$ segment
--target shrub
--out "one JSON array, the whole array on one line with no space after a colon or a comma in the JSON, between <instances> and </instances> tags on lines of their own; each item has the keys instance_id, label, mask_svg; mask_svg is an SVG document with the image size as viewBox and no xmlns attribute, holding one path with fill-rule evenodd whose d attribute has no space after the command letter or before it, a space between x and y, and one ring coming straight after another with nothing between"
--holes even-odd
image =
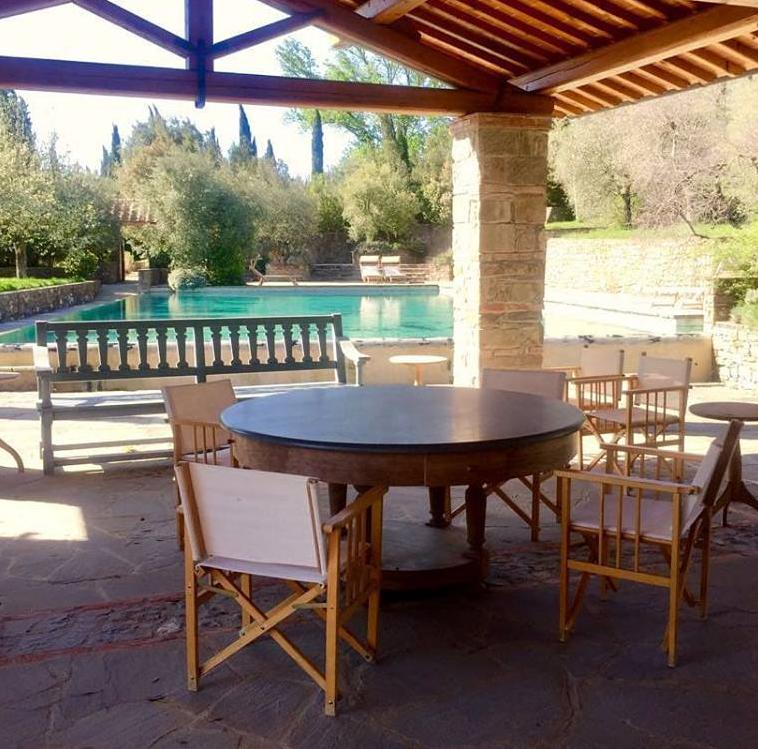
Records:
<instances>
[{"instance_id":1,"label":"shrub","mask_svg":"<svg viewBox=\"0 0 758 749\"><path fill-rule=\"evenodd\" d=\"M100 265L100 258L98 254L90 249L85 247L77 247L70 249L61 265L67 276L73 277L85 280L91 280L97 276Z\"/></svg>"},{"instance_id":2,"label":"shrub","mask_svg":"<svg viewBox=\"0 0 758 749\"><path fill-rule=\"evenodd\" d=\"M202 270L197 268L180 268L170 272L168 276L168 284L170 289L174 291L196 289L207 286L208 282L206 277Z\"/></svg>"}]
</instances>

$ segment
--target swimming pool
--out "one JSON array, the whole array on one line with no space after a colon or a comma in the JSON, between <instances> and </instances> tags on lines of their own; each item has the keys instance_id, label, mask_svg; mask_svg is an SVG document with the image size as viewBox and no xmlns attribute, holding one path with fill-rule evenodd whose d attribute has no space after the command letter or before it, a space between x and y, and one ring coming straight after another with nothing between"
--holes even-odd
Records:
<instances>
[{"instance_id":1,"label":"swimming pool","mask_svg":"<svg viewBox=\"0 0 758 749\"><path fill-rule=\"evenodd\" d=\"M113 302L91 305L79 310L54 315L53 319L70 321L285 316L311 315L340 313L343 317L343 329L348 336L359 339L404 339L449 337L453 336L453 298L433 286L389 290L376 287L300 287L296 289L222 288L177 293L153 292L132 296ZM544 317L545 337L558 337L630 335L641 333L639 328L610 323L600 315L594 320L580 319L552 309L548 304ZM0 344L32 343L35 339L34 326L28 325L0 333Z\"/></svg>"},{"instance_id":2,"label":"swimming pool","mask_svg":"<svg viewBox=\"0 0 758 749\"><path fill-rule=\"evenodd\" d=\"M56 320L76 321L97 320L129 320L228 317L297 316L341 313L343 317L343 329L348 336L355 338L412 338L451 337L453 332L453 300L434 287L385 290L358 288L300 288L293 290L239 288L222 288L197 291L185 291L175 294L152 292L55 316ZM0 343L27 343L35 341L34 326L30 325L0 334Z\"/></svg>"}]
</instances>

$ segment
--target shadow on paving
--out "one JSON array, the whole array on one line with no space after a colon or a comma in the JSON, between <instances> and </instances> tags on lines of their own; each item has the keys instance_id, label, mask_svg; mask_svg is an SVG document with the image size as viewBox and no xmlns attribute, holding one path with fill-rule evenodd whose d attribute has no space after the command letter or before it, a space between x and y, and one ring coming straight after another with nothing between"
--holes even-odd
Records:
<instances>
[{"instance_id":1,"label":"shadow on paving","mask_svg":"<svg viewBox=\"0 0 758 749\"><path fill-rule=\"evenodd\" d=\"M0 539L0 745L5 749L142 749L147 747L360 749L547 748L743 749L758 745L755 705L758 681L758 514L734 507L728 529L715 524L710 617L705 623L686 607L682 610L678 668L668 669L659 647L666 616L666 592L627 584L603 603L593 585L572 637L564 645L557 641L558 525L544 516L542 541L530 544L526 527L498 501L489 500L487 535L493 559L489 586L415 595L386 595L383 600L380 635L381 661L374 666L343 649L340 716L324 718L322 694L289 658L268 638L258 641L209 675L196 695L185 690L183 650L182 560L174 538L173 489L168 467L130 466L44 477L33 471L21 476L0 468L2 520ZM232 604L221 599L203 610L201 628L206 642L218 645L231 638L238 621ZM306 611L284 627L293 640L319 663L323 642L322 626ZM255 599L267 607L283 597L280 586L262 581ZM422 501L413 511L421 524L428 510Z\"/></svg>"}]
</instances>

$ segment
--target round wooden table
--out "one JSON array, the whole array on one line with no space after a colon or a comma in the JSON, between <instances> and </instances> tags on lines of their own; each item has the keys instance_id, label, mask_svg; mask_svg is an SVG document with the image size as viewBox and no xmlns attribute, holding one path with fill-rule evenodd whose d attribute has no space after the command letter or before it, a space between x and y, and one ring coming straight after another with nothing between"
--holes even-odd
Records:
<instances>
[{"instance_id":1,"label":"round wooden table","mask_svg":"<svg viewBox=\"0 0 758 749\"><path fill-rule=\"evenodd\" d=\"M431 553L429 566L409 552L419 534L437 534L441 545L458 530L451 527L420 530L416 524L402 523L392 531L403 534L404 540L388 539L386 524L383 561L386 588L432 587L480 578L488 572L488 558L485 548L486 486L520 476L539 473L566 465L578 451L578 432L584 421L583 414L575 407L561 401L506 391L451 387L419 388L411 386L337 387L301 390L248 400L223 411L220 422L235 435L235 453L242 467L315 477L329 484L330 509L334 513L345 507L348 484L360 490L373 486L429 487L434 498L432 514L444 515L445 486L466 486L466 536L455 550L454 558L441 562ZM413 564L393 564L390 549L402 550L404 558L413 560Z\"/></svg>"},{"instance_id":2,"label":"round wooden table","mask_svg":"<svg viewBox=\"0 0 758 749\"><path fill-rule=\"evenodd\" d=\"M389 358L389 363L404 365L412 367L414 372L414 385L419 386L423 384L422 370L424 366L448 362L448 357L437 355L394 355Z\"/></svg>"},{"instance_id":3,"label":"round wooden table","mask_svg":"<svg viewBox=\"0 0 758 749\"><path fill-rule=\"evenodd\" d=\"M733 502L740 502L758 510L758 501L748 489L742 478L742 461L740 445L738 440L730 465L727 485L724 491L716 501L713 508L714 513L723 509L722 523L726 526L728 507ZM706 419L722 421L730 421L734 419L744 422L758 422L758 403L727 402L706 402L691 405L689 410L694 414Z\"/></svg>"}]
</instances>

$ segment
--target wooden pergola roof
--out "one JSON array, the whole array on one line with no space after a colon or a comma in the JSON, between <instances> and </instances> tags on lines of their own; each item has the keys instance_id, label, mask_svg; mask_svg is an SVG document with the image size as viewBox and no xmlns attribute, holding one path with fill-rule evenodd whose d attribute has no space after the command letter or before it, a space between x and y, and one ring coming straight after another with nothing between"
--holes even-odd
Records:
<instances>
[{"instance_id":1,"label":"wooden pergola roof","mask_svg":"<svg viewBox=\"0 0 758 749\"><path fill-rule=\"evenodd\" d=\"M290 106L459 115L477 111L577 115L758 71L758 0L426 0L262 0L290 17L257 29L244 30L228 40L213 39L213 0L185 0L187 33L181 38L107 0L0 0L0 18L71 2L186 59L186 69L146 67L0 57L0 88L12 88L188 99L202 106L206 100ZM449 83L450 89L426 89L215 72L213 60L312 24Z\"/></svg>"}]
</instances>

